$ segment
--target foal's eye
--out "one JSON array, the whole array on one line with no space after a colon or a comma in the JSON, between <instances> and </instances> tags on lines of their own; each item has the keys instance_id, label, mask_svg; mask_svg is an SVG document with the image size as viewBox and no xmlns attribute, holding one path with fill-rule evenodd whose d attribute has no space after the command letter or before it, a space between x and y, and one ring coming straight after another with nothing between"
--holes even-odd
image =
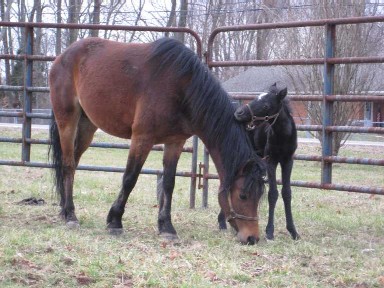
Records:
<instances>
[{"instance_id":1,"label":"foal's eye","mask_svg":"<svg viewBox=\"0 0 384 288\"><path fill-rule=\"evenodd\" d=\"M247 200L247 195L242 193L239 195L239 198L242 200Z\"/></svg>"}]
</instances>

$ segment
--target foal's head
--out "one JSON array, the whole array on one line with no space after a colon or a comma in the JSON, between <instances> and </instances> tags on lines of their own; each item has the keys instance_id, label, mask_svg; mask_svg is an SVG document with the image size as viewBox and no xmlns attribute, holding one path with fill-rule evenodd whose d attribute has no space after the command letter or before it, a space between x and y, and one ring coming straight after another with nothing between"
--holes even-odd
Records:
<instances>
[{"instance_id":1,"label":"foal's head","mask_svg":"<svg viewBox=\"0 0 384 288\"><path fill-rule=\"evenodd\" d=\"M250 122L251 125L261 121L272 121L276 118L280 111L282 107L284 98L287 94L287 88L278 89L276 83L272 85L267 93L263 93L259 95L253 100L249 103L241 106L236 110L234 115L237 121L244 122Z\"/></svg>"},{"instance_id":2,"label":"foal's head","mask_svg":"<svg viewBox=\"0 0 384 288\"><path fill-rule=\"evenodd\" d=\"M261 159L256 156L256 158L249 160L239 171L229 191L222 190L219 195L219 202L224 212L226 219L236 231L240 243L254 245L259 239L259 231L258 212L259 202L264 192L264 184L265 168Z\"/></svg>"}]
</instances>

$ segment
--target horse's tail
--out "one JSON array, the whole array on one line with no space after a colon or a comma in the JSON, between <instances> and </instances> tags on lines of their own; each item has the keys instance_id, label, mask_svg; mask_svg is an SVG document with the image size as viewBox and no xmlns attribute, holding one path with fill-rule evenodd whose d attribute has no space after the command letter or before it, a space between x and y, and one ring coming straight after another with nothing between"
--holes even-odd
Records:
<instances>
[{"instance_id":1,"label":"horse's tail","mask_svg":"<svg viewBox=\"0 0 384 288\"><path fill-rule=\"evenodd\" d=\"M48 152L48 156L52 165L54 171L53 175L54 179L54 183L56 187L56 192L63 200L64 188L63 166L62 157L62 151L60 142L60 138L56 121L54 115L53 116L50 127L50 143Z\"/></svg>"}]
</instances>

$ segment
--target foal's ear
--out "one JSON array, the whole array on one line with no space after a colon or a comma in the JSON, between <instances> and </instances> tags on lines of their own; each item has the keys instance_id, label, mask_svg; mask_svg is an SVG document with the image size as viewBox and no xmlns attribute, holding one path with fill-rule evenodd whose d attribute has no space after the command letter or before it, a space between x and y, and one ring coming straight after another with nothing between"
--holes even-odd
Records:
<instances>
[{"instance_id":1,"label":"foal's ear","mask_svg":"<svg viewBox=\"0 0 384 288\"><path fill-rule=\"evenodd\" d=\"M285 97L287 94L287 87L284 88L278 91L277 96L280 101L282 101Z\"/></svg>"}]
</instances>

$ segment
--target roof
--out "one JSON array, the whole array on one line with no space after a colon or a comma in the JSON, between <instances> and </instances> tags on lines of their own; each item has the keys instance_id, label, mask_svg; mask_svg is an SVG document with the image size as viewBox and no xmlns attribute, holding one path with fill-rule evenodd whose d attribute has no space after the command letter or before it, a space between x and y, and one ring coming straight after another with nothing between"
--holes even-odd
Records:
<instances>
[{"instance_id":1,"label":"roof","mask_svg":"<svg viewBox=\"0 0 384 288\"><path fill-rule=\"evenodd\" d=\"M250 68L234 77L222 83L224 88L228 92L259 92L266 91L273 83L277 82L279 86L287 86L289 90L293 89L293 85L290 80L286 72L284 67L278 66L272 67L254 67Z\"/></svg>"},{"instance_id":2,"label":"roof","mask_svg":"<svg viewBox=\"0 0 384 288\"><path fill-rule=\"evenodd\" d=\"M260 67L253 67L222 83L224 88L228 92L260 92L267 91L270 86L276 82L279 87L287 87L289 92L311 93L315 87L321 87L322 83L322 79L314 79L315 74L311 73L311 66L264 66ZM384 91L384 82L380 76L383 72L384 69L382 65L375 66L359 65L358 76L355 85L361 85L362 91ZM292 78L297 79L295 82Z\"/></svg>"}]
</instances>

